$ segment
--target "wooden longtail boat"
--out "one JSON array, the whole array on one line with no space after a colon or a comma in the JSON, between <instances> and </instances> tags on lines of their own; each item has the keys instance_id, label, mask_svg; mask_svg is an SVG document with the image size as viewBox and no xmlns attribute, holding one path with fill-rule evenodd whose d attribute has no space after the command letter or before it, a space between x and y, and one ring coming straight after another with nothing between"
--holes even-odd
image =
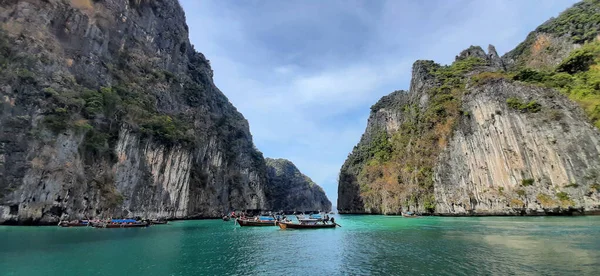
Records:
<instances>
[{"instance_id":1,"label":"wooden longtail boat","mask_svg":"<svg viewBox=\"0 0 600 276\"><path fill-rule=\"evenodd\" d=\"M99 228L133 228L148 227L151 225L150 224L143 222L145 223L133 223L129 224L125 223L117 224L118 223L99 224L94 226L94 227Z\"/></svg>"},{"instance_id":2,"label":"wooden longtail boat","mask_svg":"<svg viewBox=\"0 0 600 276\"><path fill-rule=\"evenodd\" d=\"M65 221L61 221L58 225L62 227L86 227L90 225L91 224L87 221L71 222Z\"/></svg>"},{"instance_id":3,"label":"wooden longtail boat","mask_svg":"<svg viewBox=\"0 0 600 276\"><path fill-rule=\"evenodd\" d=\"M288 222L278 222L279 227L282 229L311 229L330 228L334 228L340 225L336 224L329 223L323 224L319 223L311 224L307 224Z\"/></svg>"},{"instance_id":4,"label":"wooden longtail boat","mask_svg":"<svg viewBox=\"0 0 600 276\"><path fill-rule=\"evenodd\" d=\"M274 220L261 220L243 219L239 219L240 218L236 219L236 221L239 225L243 227L246 226L277 226L277 222Z\"/></svg>"},{"instance_id":5,"label":"wooden longtail boat","mask_svg":"<svg viewBox=\"0 0 600 276\"><path fill-rule=\"evenodd\" d=\"M166 220L154 220L150 221L150 224L157 225L161 225L168 224L168 221Z\"/></svg>"},{"instance_id":6,"label":"wooden longtail boat","mask_svg":"<svg viewBox=\"0 0 600 276\"><path fill-rule=\"evenodd\" d=\"M415 214L412 214L402 213L402 216L408 218L416 218L421 217Z\"/></svg>"}]
</instances>

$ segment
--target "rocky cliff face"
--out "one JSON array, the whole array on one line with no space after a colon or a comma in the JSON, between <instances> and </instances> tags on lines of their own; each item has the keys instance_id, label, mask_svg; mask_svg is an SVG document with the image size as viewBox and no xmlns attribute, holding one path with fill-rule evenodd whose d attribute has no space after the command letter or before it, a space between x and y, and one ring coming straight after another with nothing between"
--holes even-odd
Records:
<instances>
[{"instance_id":1,"label":"rocky cliff face","mask_svg":"<svg viewBox=\"0 0 600 276\"><path fill-rule=\"evenodd\" d=\"M596 185L600 180L597 173L600 168L600 132L588 122L586 117L578 106L554 90L529 86L502 79L496 79L469 89L470 94L461 107L470 115L462 117L447 146L440 156L434 173L436 212L444 214L507 214L569 212L569 208L585 211L599 211L600 197ZM534 113L511 108L507 99L522 98L528 102L533 100L541 106L541 110Z\"/></svg>"},{"instance_id":2,"label":"rocky cliff face","mask_svg":"<svg viewBox=\"0 0 600 276\"><path fill-rule=\"evenodd\" d=\"M572 7L562 13L556 18L552 18L541 25L528 35L526 39L513 50L505 54L502 58L510 69L526 68L541 69L551 69L557 65L573 50L578 48L583 44L597 38L600 27L600 1L596 0L585 0L576 4Z\"/></svg>"},{"instance_id":3,"label":"rocky cliff face","mask_svg":"<svg viewBox=\"0 0 600 276\"><path fill-rule=\"evenodd\" d=\"M264 192L266 168L262 154L254 148L247 122L213 83L209 61L193 49L188 39L188 31L183 11L176 0L148 1L104 0L61 0L27 1L5 0L0 2L0 195L0 223L55 223L59 220L91 217L132 216L177 218L212 217L233 209L268 208Z\"/></svg>"},{"instance_id":4,"label":"rocky cliff face","mask_svg":"<svg viewBox=\"0 0 600 276\"><path fill-rule=\"evenodd\" d=\"M596 122L594 110L599 104L584 95L597 94L599 89L587 80L594 78L600 58L600 42L593 42L598 32L596 27L595 33L586 35L584 48L572 39L572 33L563 33L565 46L552 53L551 57L537 58L531 52L537 49L534 43L517 49L500 58L492 45L486 53L479 47L471 47L460 53L451 66L441 66L429 61L417 61L413 67L413 76L409 91L397 91L383 98L373 106L365 133L342 167L339 182L338 210L343 213L377 213L392 214L407 210L428 213L456 215L542 214L557 213L592 213L600 211L600 181L598 173L600 166L600 131L591 123ZM572 16L572 10L568 10L558 18L546 23L527 39L543 34L540 30L557 33L556 29L579 30L565 26L574 23L563 18ZM575 26L597 26L600 22L597 13L600 1L584 1L573 8L586 10L577 14L591 15L593 19L577 18L589 23ZM551 68L551 71L535 71L541 68ZM556 82L563 77L565 82ZM581 48L579 52L569 51Z\"/></svg>"},{"instance_id":5,"label":"rocky cliff face","mask_svg":"<svg viewBox=\"0 0 600 276\"><path fill-rule=\"evenodd\" d=\"M265 189L269 204L273 210L294 211L304 212L305 211L317 211L319 210L329 212L332 206L325 193L321 187L313 182L310 178L300 172L294 164L288 160L284 159L276 159L266 158L267 170L267 184Z\"/></svg>"}]
</instances>

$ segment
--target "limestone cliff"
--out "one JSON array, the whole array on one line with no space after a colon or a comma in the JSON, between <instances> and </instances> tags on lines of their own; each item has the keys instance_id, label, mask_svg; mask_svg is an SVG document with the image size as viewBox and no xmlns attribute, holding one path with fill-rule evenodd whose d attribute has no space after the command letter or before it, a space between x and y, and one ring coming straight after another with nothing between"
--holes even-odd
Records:
<instances>
[{"instance_id":1,"label":"limestone cliff","mask_svg":"<svg viewBox=\"0 0 600 276\"><path fill-rule=\"evenodd\" d=\"M530 51L515 50L501 58L491 45L486 53L479 47L471 47L460 53L452 65L441 66L431 61L417 61L413 67L413 75L409 91L397 91L383 98L372 107L366 131L342 167L339 180L338 209L340 213L375 213L394 214L406 210L443 215L498 215L575 213L594 213L600 211L600 135L597 116L598 101L590 95L600 94L593 80L598 73L600 61L600 42L592 42L599 32L597 27L594 34L587 34L585 41L573 40L570 33L562 33L570 44L546 58L533 58ZM574 10L583 9L593 19L583 18L589 25L600 24L597 11L600 1L585 1L574 6ZM572 16L572 11L568 10L556 19L553 28L568 28L572 21L563 18ZM551 30L539 27L535 35L541 34L540 30ZM549 71L536 71L541 68Z\"/></svg>"},{"instance_id":2,"label":"limestone cliff","mask_svg":"<svg viewBox=\"0 0 600 276\"><path fill-rule=\"evenodd\" d=\"M562 13L556 18L552 18L541 25L529 34L523 42L518 45L515 49L505 54L502 58L509 68L516 69L525 67L537 69L551 69L558 64L573 50L578 48L583 44L597 39L600 26L600 0L585 0L576 4Z\"/></svg>"},{"instance_id":3,"label":"limestone cliff","mask_svg":"<svg viewBox=\"0 0 600 276\"><path fill-rule=\"evenodd\" d=\"M254 148L247 121L214 85L209 61L190 44L183 11L176 0L149 1L103 0L60 0L28 1L0 0L0 155L0 223L40 224L55 223L59 220L91 217L132 216L178 218L213 217L229 210L251 208L269 208L265 197L266 167L262 154Z\"/></svg>"},{"instance_id":4,"label":"limestone cliff","mask_svg":"<svg viewBox=\"0 0 600 276\"><path fill-rule=\"evenodd\" d=\"M267 170L267 184L265 188L265 193L273 210L278 211L297 211L301 212L308 211L325 211L327 212L331 210L331 204L322 188L305 175L301 173L293 163L285 159L276 159L266 158Z\"/></svg>"}]
</instances>

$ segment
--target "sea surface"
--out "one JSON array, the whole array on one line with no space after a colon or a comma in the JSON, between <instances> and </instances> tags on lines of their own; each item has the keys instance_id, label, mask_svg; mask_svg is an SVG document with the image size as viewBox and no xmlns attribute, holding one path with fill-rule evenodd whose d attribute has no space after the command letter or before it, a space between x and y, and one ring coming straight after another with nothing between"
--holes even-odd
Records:
<instances>
[{"instance_id":1,"label":"sea surface","mask_svg":"<svg viewBox=\"0 0 600 276\"><path fill-rule=\"evenodd\" d=\"M112 229L0 226L0 275L526 275L600 275L600 217L501 217L461 218L435 217L407 218L392 216L366 216L338 215L335 220L342 226L335 229L297 230L281 230L276 227L241 227L219 220L177 221L140 229Z\"/></svg>"}]
</instances>

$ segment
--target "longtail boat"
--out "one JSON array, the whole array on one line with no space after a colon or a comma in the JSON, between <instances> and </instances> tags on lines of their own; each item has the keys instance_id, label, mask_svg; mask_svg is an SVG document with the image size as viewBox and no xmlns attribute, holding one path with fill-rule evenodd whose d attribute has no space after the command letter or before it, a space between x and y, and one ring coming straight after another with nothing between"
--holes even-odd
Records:
<instances>
[{"instance_id":1,"label":"longtail boat","mask_svg":"<svg viewBox=\"0 0 600 276\"><path fill-rule=\"evenodd\" d=\"M408 213L402 213L402 216L408 218L416 218L421 217L411 212L406 212Z\"/></svg>"},{"instance_id":2,"label":"longtail boat","mask_svg":"<svg viewBox=\"0 0 600 276\"><path fill-rule=\"evenodd\" d=\"M66 221L60 221L58 225L58 226L63 227L85 227L90 226L90 222L86 220L82 221L70 221L72 222Z\"/></svg>"},{"instance_id":3,"label":"longtail boat","mask_svg":"<svg viewBox=\"0 0 600 276\"><path fill-rule=\"evenodd\" d=\"M112 221L95 224L94 225L95 228L132 228L147 227L151 225L150 223L146 222L138 221L131 219L113 219Z\"/></svg>"},{"instance_id":4,"label":"longtail boat","mask_svg":"<svg viewBox=\"0 0 600 276\"><path fill-rule=\"evenodd\" d=\"M334 228L338 226L342 227L336 223L324 223L326 224L318 223L304 223L284 222L278 222L279 227L282 229L311 229L330 228Z\"/></svg>"},{"instance_id":5,"label":"longtail boat","mask_svg":"<svg viewBox=\"0 0 600 276\"><path fill-rule=\"evenodd\" d=\"M97 228L131 228L148 227L151 225L147 223L141 223L123 224L114 224L110 223L104 225L94 226Z\"/></svg>"},{"instance_id":6,"label":"longtail boat","mask_svg":"<svg viewBox=\"0 0 600 276\"><path fill-rule=\"evenodd\" d=\"M150 224L157 225L161 225L168 224L168 221L166 220L152 220L151 219Z\"/></svg>"},{"instance_id":7,"label":"longtail boat","mask_svg":"<svg viewBox=\"0 0 600 276\"><path fill-rule=\"evenodd\" d=\"M246 226L277 226L277 222L274 220L273 219L269 220L261 220L247 219L243 219L240 218L236 219L236 221L239 225L243 227Z\"/></svg>"}]
</instances>

